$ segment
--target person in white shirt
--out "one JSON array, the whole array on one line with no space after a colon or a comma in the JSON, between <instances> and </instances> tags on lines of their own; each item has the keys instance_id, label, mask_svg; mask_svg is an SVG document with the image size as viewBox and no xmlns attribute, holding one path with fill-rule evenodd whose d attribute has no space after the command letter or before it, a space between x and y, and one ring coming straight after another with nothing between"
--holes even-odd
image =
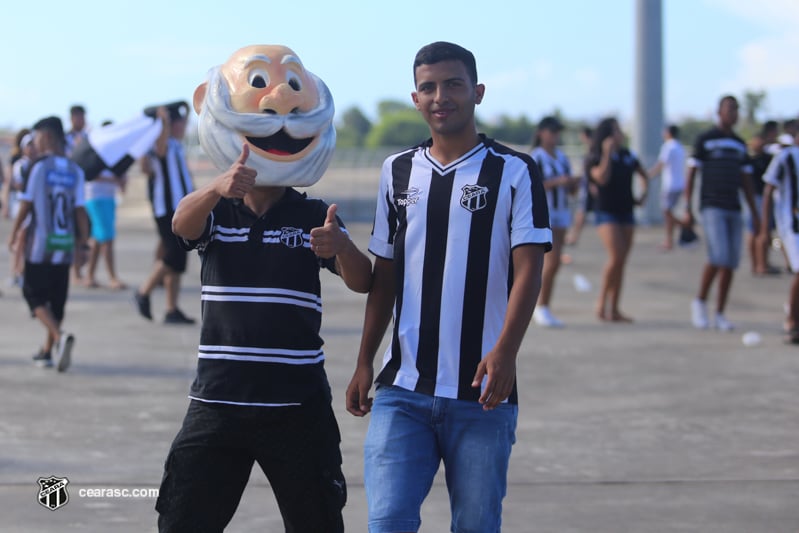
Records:
<instances>
[{"instance_id":1,"label":"person in white shirt","mask_svg":"<svg viewBox=\"0 0 799 533\"><path fill-rule=\"evenodd\" d=\"M673 237L675 228L683 227L683 222L672 213L685 189L685 152L679 140L679 128L675 125L669 125L664 130L663 134L664 142L660 150L657 162L648 172L649 176L661 175L661 190L660 201L665 223L665 237L663 243L659 246L662 250L667 251L673 249Z\"/></svg>"}]
</instances>

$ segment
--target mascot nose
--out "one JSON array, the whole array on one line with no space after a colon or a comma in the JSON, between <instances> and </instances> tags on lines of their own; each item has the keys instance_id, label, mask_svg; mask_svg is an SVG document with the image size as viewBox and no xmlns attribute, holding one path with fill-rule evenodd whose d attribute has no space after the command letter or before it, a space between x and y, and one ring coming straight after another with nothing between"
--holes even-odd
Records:
<instances>
[{"instance_id":1,"label":"mascot nose","mask_svg":"<svg viewBox=\"0 0 799 533\"><path fill-rule=\"evenodd\" d=\"M286 83L282 83L275 87L260 99L259 106L262 112L273 115L285 115L297 112L302 101L301 93L297 92Z\"/></svg>"}]
</instances>

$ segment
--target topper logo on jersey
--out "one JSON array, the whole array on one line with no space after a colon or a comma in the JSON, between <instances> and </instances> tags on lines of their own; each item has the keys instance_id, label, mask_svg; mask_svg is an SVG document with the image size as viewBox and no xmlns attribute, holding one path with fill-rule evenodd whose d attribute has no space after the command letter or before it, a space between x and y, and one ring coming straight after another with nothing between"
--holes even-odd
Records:
<instances>
[{"instance_id":1,"label":"topper logo on jersey","mask_svg":"<svg viewBox=\"0 0 799 533\"><path fill-rule=\"evenodd\" d=\"M303 236L303 231L301 228L287 227L282 227L281 230L280 241L286 246L290 248L295 248L303 246L304 241Z\"/></svg>"},{"instance_id":2,"label":"topper logo on jersey","mask_svg":"<svg viewBox=\"0 0 799 533\"><path fill-rule=\"evenodd\" d=\"M486 186L472 185L466 185L462 187L463 193L460 202L461 206L471 212L477 211L486 207L486 196L489 190Z\"/></svg>"},{"instance_id":3,"label":"topper logo on jersey","mask_svg":"<svg viewBox=\"0 0 799 533\"><path fill-rule=\"evenodd\" d=\"M66 477L62 478L50 476L46 478L42 477L37 480L40 487L38 494L38 502L43 506L53 511L67 504L69 500L69 496L66 487L70 481Z\"/></svg>"},{"instance_id":4,"label":"topper logo on jersey","mask_svg":"<svg viewBox=\"0 0 799 533\"><path fill-rule=\"evenodd\" d=\"M411 205L415 205L419 201L421 192L416 186L405 191L401 192L396 195L396 205L399 207L406 207Z\"/></svg>"}]
</instances>

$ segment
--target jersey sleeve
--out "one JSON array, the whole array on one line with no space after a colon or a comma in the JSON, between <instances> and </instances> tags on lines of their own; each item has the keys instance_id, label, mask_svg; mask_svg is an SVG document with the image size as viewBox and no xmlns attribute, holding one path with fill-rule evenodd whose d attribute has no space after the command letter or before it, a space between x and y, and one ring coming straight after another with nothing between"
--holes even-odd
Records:
<instances>
[{"instance_id":1,"label":"jersey sleeve","mask_svg":"<svg viewBox=\"0 0 799 533\"><path fill-rule=\"evenodd\" d=\"M769 184L779 189L783 186L785 171L786 171L785 166L787 158L788 150L783 150L774 157L773 157L762 178L765 184Z\"/></svg>"},{"instance_id":2,"label":"jersey sleeve","mask_svg":"<svg viewBox=\"0 0 799 533\"><path fill-rule=\"evenodd\" d=\"M176 238L180 246L185 250L190 251L196 249L202 251L210 244L214 232L215 222L215 215L213 210L207 218L205 227L202 234L196 239L191 240L180 237L176 235Z\"/></svg>"},{"instance_id":3,"label":"jersey sleeve","mask_svg":"<svg viewBox=\"0 0 799 533\"><path fill-rule=\"evenodd\" d=\"M39 161L32 164L25 186L24 190L20 192L18 199L23 201L34 202L35 192L40 185L40 182L45 179L44 172L45 174L44 167Z\"/></svg>"},{"instance_id":4,"label":"jersey sleeve","mask_svg":"<svg viewBox=\"0 0 799 533\"><path fill-rule=\"evenodd\" d=\"M528 164L518 173L519 177L513 185L515 189L511 207L512 212L511 227L511 248L524 244L543 244L548 252L552 247L552 233L550 228L548 207L541 174L537 164L531 159Z\"/></svg>"},{"instance_id":5,"label":"jersey sleeve","mask_svg":"<svg viewBox=\"0 0 799 533\"><path fill-rule=\"evenodd\" d=\"M699 135L695 141L692 154L687 163L688 167L698 168L702 168L702 162L706 159L705 142L705 135Z\"/></svg>"},{"instance_id":6,"label":"jersey sleeve","mask_svg":"<svg viewBox=\"0 0 799 533\"><path fill-rule=\"evenodd\" d=\"M396 231L397 219L396 207L393 200L391 160L385 160L381 171L374 223L368 249L373 255L386 259L393 259L394 255L393 239Z\"/></svg>"}]
</instances>

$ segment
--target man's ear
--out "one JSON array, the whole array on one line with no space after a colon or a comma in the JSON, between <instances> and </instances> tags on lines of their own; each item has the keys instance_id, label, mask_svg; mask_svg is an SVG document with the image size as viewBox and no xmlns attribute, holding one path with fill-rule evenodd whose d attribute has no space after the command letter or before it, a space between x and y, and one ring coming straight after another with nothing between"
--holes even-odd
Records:
<instances>
[{"instance_id":1,"label":"man's ear","mask_svg":"<svg viewBox=\"0 0 799 533\"><path fill-rule=\"evenodd\" d=\"M417 91L416 93L415 91L411 93L411 97L417 110L421 110L419 105Z\"/></svg>"},{"instance_id":2,"label":"man's ear","mask_svg":"<svg viewBox=\"0 0 799 533\"><path fill-rule=\"evenodd\" d=\"M208 81L198 86L195 91L193 97L193 104L195 112L199 115L201 113L202 105L207 91Z\"/></svg>"},{"instance_id":3,"label":"man's ear","mask_svg":"<svg viewBox=\"0 0 799 533\"><path fill-rule=\"evenodd\" d=\"M476 95L475 102L476 104L480 104L484 96L485 90L485 85L483 84L477 84L475 88Z\"/></svg>"}]
</instances>

